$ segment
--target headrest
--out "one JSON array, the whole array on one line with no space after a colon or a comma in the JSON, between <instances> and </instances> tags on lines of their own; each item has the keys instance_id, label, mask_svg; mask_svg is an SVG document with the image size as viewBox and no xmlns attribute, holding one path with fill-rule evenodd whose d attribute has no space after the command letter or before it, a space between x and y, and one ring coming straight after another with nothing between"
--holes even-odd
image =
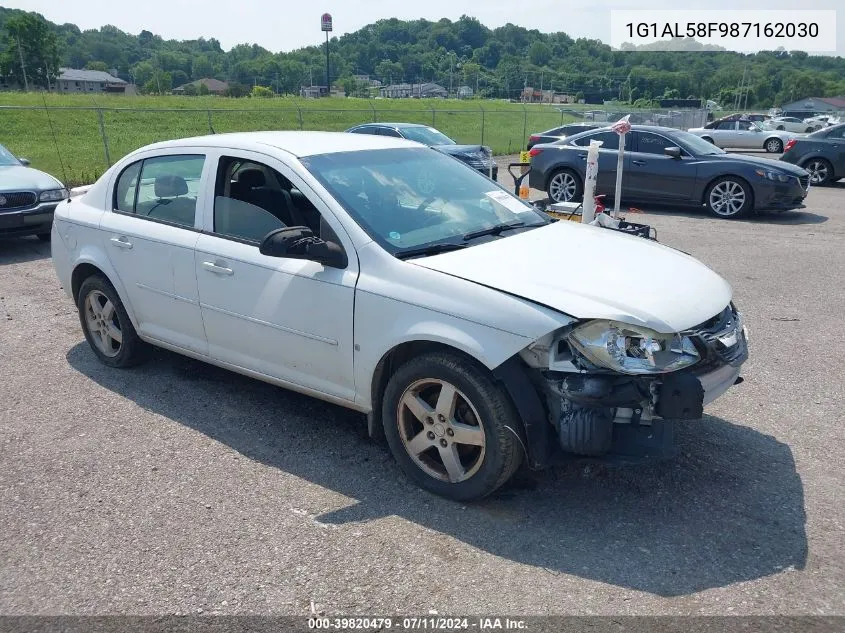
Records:
<instances>
[{"instance_id":1,"label":"headrest","mask_svg":"<svg viewBox=\"0 0 845 633\"><path fill-rule=\"evenodd\" d=\"M263 171L254 168L250 169L246 169L238 173L237 182L244 187L253 188L260 187L265 185L265 177Z\"/></svg>"},{"instance_id":2,"label":"headrest","mask_svg":"<svg viewBox=\"0 0 845 633\"><path fill-rule=\"evenodd\" d=\"M156 177L154 184L155 195L160 198L169 197L173 197L186 194L188 193L188 187L184 178L174 175L164 175Z\"/></svg>"}]
</instances>

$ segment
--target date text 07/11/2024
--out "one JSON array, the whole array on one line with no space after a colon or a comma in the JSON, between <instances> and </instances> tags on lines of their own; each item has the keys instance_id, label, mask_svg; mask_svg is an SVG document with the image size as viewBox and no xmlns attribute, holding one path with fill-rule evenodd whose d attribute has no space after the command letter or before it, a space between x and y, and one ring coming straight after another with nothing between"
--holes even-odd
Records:
<instances>
[{"instance_id":1,"label":"date text 07/11/2024","mask_svg":"<svg viewBox=\"0 0 845 633\"><path fill-rule=\"evenodd\" d=\"M703 22L689 22L685 23L673 22L658 23L654 22L630 22L625 24L629 37L686 38L745 38L749 37L762 38L816 38L819 34L819 25L814 22Z\"/></svg>"}]
</instances>

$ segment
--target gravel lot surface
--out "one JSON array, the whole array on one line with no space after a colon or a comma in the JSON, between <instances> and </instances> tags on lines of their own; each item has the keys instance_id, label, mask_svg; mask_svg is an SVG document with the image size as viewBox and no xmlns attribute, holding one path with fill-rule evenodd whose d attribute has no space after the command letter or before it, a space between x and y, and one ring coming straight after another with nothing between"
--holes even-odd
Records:
<instances>
[{"instance_id":1,"label":"gravel lot surface","mask_svg":"<svg viewBox=\"0 0 845 633\"><path fill-rule=\"evenodd\" d=\"M715 220L703 214L656 209L630 218L656 226L660 241L693 254L730 280L750 331L751 357L744 372L745 381L708 408L705 420L679 426L680 457L667 463L630 467L571 464L536 474L526 474L482 504L460 505L427 495L402 477L384 446L369 442L361 415L159 350L144 366L120 372L100 365L84 341L74 307L58 286L47 246L30 237L0 243L0 614L170 614L174 613L339 614L539 614L845 614L845 501L843 497L845 337L841 329L845 305L845 186L812 189L806 210L739 221Z\"/></svg>"}]
</instances>

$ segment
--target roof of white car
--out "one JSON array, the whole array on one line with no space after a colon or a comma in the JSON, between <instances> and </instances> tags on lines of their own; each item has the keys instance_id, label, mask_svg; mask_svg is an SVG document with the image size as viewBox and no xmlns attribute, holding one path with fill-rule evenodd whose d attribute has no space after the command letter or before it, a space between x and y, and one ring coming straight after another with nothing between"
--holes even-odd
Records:
<instances>
[{"instance_id":1,"label":"roof of white car","mask_svg":"<svg viewBox=\"0 0 845 633\"><path fill-rule=\"evenodd\" d=\"M260 151L269 146L280 149L299 157L322 154L367 150L409 147L421 147L418 143L399 138L382 136L336 132L302 131L263 131L259 132L229 133L177 139L153 144L142 149L163 149L183 146L188 147L219 147Z\"/></svg>"}]
</instances>

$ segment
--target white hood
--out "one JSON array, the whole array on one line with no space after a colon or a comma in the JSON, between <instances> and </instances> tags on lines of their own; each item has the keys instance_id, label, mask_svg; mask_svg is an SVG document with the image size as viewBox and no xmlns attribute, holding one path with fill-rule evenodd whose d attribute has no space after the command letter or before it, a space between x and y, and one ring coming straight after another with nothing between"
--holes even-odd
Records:
<instances>
[{"instance_id":1,"label":"white hood","mask_svg":"<svg viewBox=\"0 0 845 633\"><path fill-rule=\"evenodd\" d=\"M464 249L408 261L411 263L494 288L546 306L580 319L592 318L613 320L645 326L662 333L676 332L695 326L721 312L730 303L732 291L727 282L700 262L680 252L642 238L627 236L611 230L562 221Z\"/></svg>"}]
</instances>

